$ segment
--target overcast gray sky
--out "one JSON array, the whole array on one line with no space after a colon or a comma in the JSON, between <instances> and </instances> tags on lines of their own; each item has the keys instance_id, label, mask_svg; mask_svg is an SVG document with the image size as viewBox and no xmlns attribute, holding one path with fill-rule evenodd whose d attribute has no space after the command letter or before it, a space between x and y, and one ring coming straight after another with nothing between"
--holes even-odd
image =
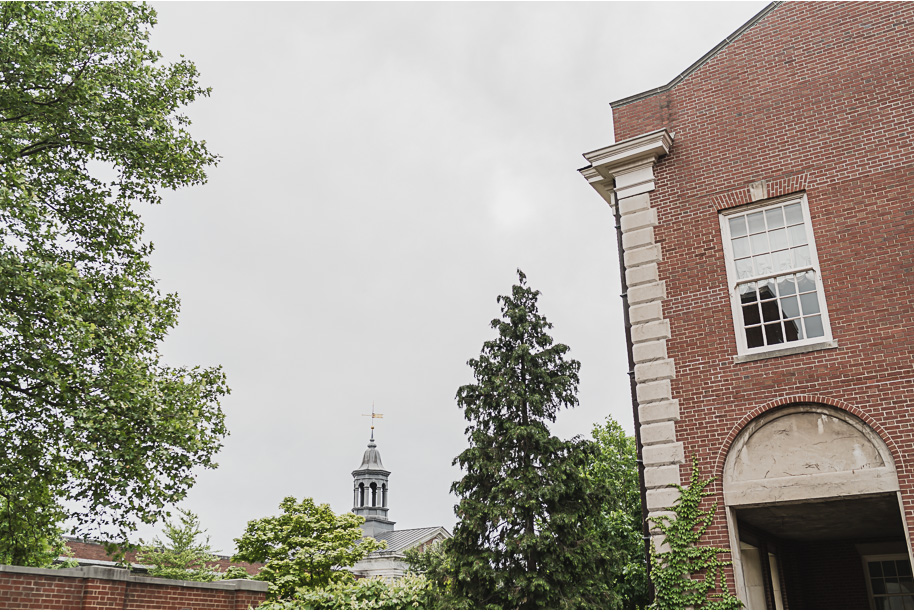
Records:
<instances>
[{"instance_id":1,"label":"overcast gray sky","mask_svg":"<svg viewBox=\"0 0 914 612\"><path fill-rule=\"evenodd\" d=\"M495 296L508 292L520 267L541 295L540 310L554 325L553 334L581 363L580 406L561 415L553 430L563 437L586 434L609 414L632 432L614 229L610 210L577 173L582 153L613 143L609 102L666 83L763 8L766 3L207 3L154 3L160 15L151 42L170 61L182 54L195 62L213 95L189 108L193 132L223 158L206 185L166 194L164 206L142 210L149 238L157 246L151 262L161 289L181 295L182 313L163 350L168 364L224 365L233 393L222 402L230 430L216 470L203 472L183 506L197 513L217 548L230 555L248 520L274 514L283 496L312 497L341 513L352 508L352 478L368 439L371 406L384 415L375 433L385 466L391 471L390 516L402 528L455 524L450 484L461 475L450 462L466 445L463 416L453 400L457 387L473 381L467 363L495 333L488 323L499 314Z\"/></svg>"}]
</instances>

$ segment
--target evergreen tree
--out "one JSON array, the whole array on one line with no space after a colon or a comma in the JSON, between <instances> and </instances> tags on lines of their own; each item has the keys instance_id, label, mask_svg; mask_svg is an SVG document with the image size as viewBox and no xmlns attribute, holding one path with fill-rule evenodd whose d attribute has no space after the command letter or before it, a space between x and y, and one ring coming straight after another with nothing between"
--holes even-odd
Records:
<instances>
[{"instance_id":1,"label":"evergreen tree","mask_svg":"<svg viewBox=\"0 0 914 612\"><path fill-rule=\"evenodd\" d=\"M554 343L547 331L553 326L536 310L539 292L527 287L525 274L518 270L519 283L513 287L511 295L498 297L503 317L491 322L499 337L484 344L480 358L468 361L477 382L460 387L456 398L468 421L469 447L455 459L466 475L451 488L461 499L456 509L459 520L453 538L445 545L452 573L449 589L456 602L465 600L475 607L516 608L604 608L614 605L612 565L599 529L600 502L585 471L596 455L594 444L577 438L565 442L550 434L548 423L554 422L559 408L577 406L579 362L565 357L570 347Z\"/></svg>"},{"instance_id":2,"label":"evergreen tree","mask_svg":"<svg viewBox=\"0 0 914 612\"><path fill-rule=\"evenodd\" d=\"M188 510L179 509L179 523L165 522L163 533L167 542L154 538L151 545L143 547L138 556L138 563L154 566L148 572L151 576L177 580L187 580L208 582L220 577L220 566L215 563L217 559L209 543L209 538L201 527L198 517Z\"/></svg>"}]
</instances>

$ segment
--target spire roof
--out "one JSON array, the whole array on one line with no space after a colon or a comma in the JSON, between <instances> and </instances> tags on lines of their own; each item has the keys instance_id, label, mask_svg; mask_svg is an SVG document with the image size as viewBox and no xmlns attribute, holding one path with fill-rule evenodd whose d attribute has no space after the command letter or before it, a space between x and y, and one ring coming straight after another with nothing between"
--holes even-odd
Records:
<instances>
[{"instance_id":1,"label":"spire roof","mask_svg":"<svg viewBox=\"0 0 914 612\"><path fill-rule=\"evenodd\" d=\"M375 443L372 430L372 436L368 444L368 447L364 453L361 465L359 466L358 470L364 470L368 469L381 470L385 469L381 460L380 454Z\"/></svg>"}]
</instances>

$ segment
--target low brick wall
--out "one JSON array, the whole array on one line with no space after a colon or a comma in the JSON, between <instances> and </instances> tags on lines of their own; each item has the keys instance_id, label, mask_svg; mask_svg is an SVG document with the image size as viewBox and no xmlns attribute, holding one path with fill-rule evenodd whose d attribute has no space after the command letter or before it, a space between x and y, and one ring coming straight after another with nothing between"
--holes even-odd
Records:
<instances>
[{"instance_id":1,"label":"low brick wall","mask_svg":"<svg viewBox=\"0 0 914 612\"><path fill-rule=\"evenodd\" d=\"M88 567L56 570L0 565L0 609L248 609L257 606L266 599L267 584L261 581L247 580L230 580L207 583L171 580L133 575L126 569L99 567Z\"/></svg>"}]
</instances>

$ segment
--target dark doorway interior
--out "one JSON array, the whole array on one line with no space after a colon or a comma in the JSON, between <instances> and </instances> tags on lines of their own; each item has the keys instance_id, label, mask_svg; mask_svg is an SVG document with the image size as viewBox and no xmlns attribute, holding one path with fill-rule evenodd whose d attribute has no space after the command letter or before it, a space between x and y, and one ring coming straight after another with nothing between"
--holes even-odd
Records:
<instances>
[{"instance_id":1,"label":"dark doorway interior","mask_svg":"<svg viewBox=\"0 0 914 612\"><path fill-rule=\"evenodd\" d=\"M837 499L734 509L739 528L742 565L751 607L773 609L914 609L914 587L903 525L896 493Z\"/></svg>"}]
</instances>

